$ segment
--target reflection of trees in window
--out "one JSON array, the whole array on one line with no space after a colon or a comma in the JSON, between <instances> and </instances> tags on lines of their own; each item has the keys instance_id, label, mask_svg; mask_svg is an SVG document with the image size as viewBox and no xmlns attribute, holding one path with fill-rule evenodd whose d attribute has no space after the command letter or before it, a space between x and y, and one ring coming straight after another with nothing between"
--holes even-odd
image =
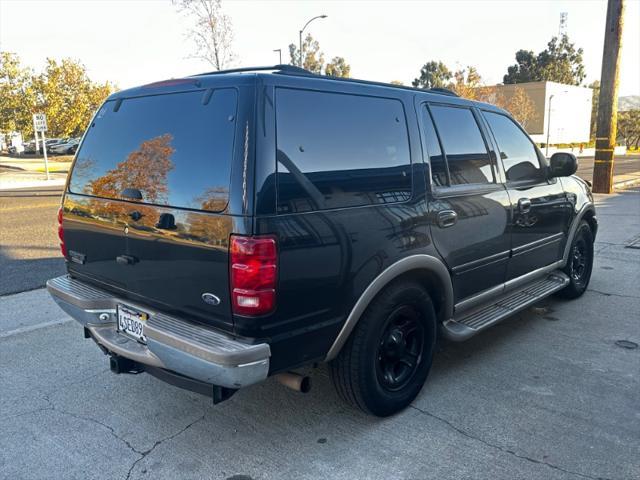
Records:
<instances>
[{"instance_id":1,"label":"reflection of trees in window","mask_svg":"<svg viewBox=\"0 0 640 480\"><path fill-rule=\"evenodd\" d=\"M168 197L168 174L174 167L171 157L175 150L170 144L173 139L171 134L164 134L141 143L138 149L130 153L125 160L117 164L116 167L86 184L84 193L98 197L119 199L126 188L138 189L142 195L142 201L150 203L166 204ZM107 217L121 216L132 209L121 204L94 200L90 209L100 216ZM153 227L158 219L158 215L154 208L141 205L135 209L142 215L135 223L149 228ZM83 168L82 174L92 168L90 159ZM74 168L74 178L77 173Z\"/></svg>"},{"instance_id":2,"label":"reflection of trees in window","mask_svg":"<svg viewBox=\"0 0 640 480\"><path fill-rule=\"evenodd\" d=\"M81 191L75 188L77 186L86 185L90 179L95 176L96 163L95 160L90 157L78 157L78 158L73 168L73 172L71 182L71 191Z\"/></svg>"},{"instance_id":3,"label":"reflection of trees in window","mask_svg":"<svg viewBox=\"0 0 640 480\"><path fill-rule=\"evenodd\" d=\"M231 231L231 221L229 217L203 213L189 212L186 218L186 236L192 239L215 245L226 245ZM224 209L227 203L228 191L227 187L211 187L196 198L196 202L202 210L216 211L220 211Z\"/></svg>"},{"instance_id":4,"label":"reflection of trees in window","mask_svg":"<svg viewBox=\"0 0 640 480\"><path fill-rule=\"evenodd\" d=\"M142 194L144 202L159 204L166 204L168 197L168 174L174 167L171 157L175 150L170 144L173 139L172 135L167 133L141 143L138 149L130 153L125 160L117 164L115 168L108 171L103 175L89 182L87 186L87 193L96 196L110 198L121 198L122 191L127 188L138 189Z\"/></svg>"},{"instance_id":5,"label":"reflection of trees in window","mask_svg":"<svg viewBox=\"0 0 640 480\"><path fill-rule=\"evenodd\" d=\"M210 187L203 192L195 199L195 203L198 204L200 209L210 211L214 211L218 212L223 210L227 204L228 194L228 188L221 186L217 186L215 187Z\"/></svg>"}]
</instances>

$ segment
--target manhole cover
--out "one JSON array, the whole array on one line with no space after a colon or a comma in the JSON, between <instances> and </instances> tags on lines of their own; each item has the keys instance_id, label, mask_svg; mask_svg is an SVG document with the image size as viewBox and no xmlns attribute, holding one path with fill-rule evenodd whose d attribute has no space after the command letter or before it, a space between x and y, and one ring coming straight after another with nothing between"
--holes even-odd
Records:
<instances>
[{"instance_id":1,"label":"manhole cover","mask_svg":"<svg viewBox=\"0 0 640 480\"><path fill-rule=\"evenodd\" d=\"M627 340L619 340L615 342L616 345L622 348L629 349L634 349L638 348L638 344L634 342Z\"/></svg>"}]
</instances>

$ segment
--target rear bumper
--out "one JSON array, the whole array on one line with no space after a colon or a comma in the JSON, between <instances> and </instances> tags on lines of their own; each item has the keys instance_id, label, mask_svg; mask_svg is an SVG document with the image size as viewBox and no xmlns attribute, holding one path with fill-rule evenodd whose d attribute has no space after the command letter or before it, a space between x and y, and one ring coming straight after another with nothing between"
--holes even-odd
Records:
<instances>
[{"instance_id":1,"label":"rear bumper","mask_svg":"<svg viewBox=\"0 0 640 480\"><path fill-rule=\"evenodd\" d=\"M66 275L47 281L47 290L62 309L86 328L99 345L111 352L144 365L165 369L214 385L236 389L262 381L267 377L269 369L270 348L268 344L247 344L213 329L171 316L117 297L110 293ZM116 331L116 306L120 303L134 307L151 314L145 325L146 345Z\"/></svg>"}]
</instances>

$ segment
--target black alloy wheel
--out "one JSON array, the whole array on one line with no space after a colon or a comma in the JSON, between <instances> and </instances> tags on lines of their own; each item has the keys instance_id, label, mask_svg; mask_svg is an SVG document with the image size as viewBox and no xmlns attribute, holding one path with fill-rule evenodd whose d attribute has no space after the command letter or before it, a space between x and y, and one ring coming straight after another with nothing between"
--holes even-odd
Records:
<instances>
[{"instance_id":1,"label":"black alloy wheel","mask_svg":"<svg viewBox=\"0 0 640 480\"><path fill-rule=\"evenodd\" d=\"M423 354L425 332L419 318L419 313L409 305L401 305L388 317L387 324L379 343L376 371L381 385L389 391L397 391L405 387L415 375Z\"/></svg>"}]
</instances>

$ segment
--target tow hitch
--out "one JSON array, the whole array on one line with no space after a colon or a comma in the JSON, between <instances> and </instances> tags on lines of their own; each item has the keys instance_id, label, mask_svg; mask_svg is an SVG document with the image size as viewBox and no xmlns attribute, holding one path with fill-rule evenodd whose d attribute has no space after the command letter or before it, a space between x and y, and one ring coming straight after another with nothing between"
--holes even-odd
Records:
<instances>
[{"instance_id":1,"label":"tow hitch","mask_svg":"<svg viewBox=\"0 0 640 480\"><path fill-rule=\"evenodd\" d=\"M118 374L138 374L144 372L144 367L140 364L134 361L124 357L115 354L111 354L109 361L110 369L113 373Z\"/></svg>"}]
</instances>

